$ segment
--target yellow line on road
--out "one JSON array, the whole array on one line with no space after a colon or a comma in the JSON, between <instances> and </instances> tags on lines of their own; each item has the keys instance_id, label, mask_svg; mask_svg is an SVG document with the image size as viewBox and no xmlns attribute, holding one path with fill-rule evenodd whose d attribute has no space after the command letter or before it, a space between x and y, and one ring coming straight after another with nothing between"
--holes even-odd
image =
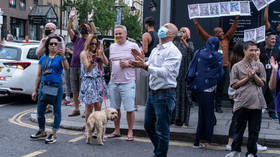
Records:
<instances>
[{"instance_id":1,"label":"yellow line on road","mask_svg":"<svg viewBox=\"0 0 280 157\"><path fill-rule=\"evenodd\" d=\"M38 150L40 151L36 151L32 153L22 156L23 157L33 157L41 154L47 152L47 150Z\"/></svg>"},{"instance_id":2,"label":"yellow line on road","mask_svg":"<svg viewBox=\"0 0 280 157\"><path fill-rule=\"evenodd\" d=\"M68 141L68 142L73 143L74 143L85 138L85 136L81 136L77 137Z\"/></svg>"},{"instance_id":3,"label":"yellow line on road","mask_svg":"<svg viewBox=\"0 0 280 157\"><path fill-rule=\"evenodd\" d=\"M38 126L36 126L22 122L21 118L27 114L29 114L34 111L34 107L33 109L31 109L18 113L11 118L10 117L9 122L17 125L30 128L38 130ZM61 129L58 132L58 133L70 135L79 135L83 133L75 131L70 131ZM51 130L52 129L46 128L46 131L50 132Z\"/></svg>"}]
</instances>

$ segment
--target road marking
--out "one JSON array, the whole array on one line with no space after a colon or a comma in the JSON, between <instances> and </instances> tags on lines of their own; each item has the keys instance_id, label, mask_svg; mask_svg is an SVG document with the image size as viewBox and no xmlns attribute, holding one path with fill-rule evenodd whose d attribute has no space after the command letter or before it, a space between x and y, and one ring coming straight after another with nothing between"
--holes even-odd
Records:
<instances>
[{"instance_id":1,"label":"road marking","mask_svg":"<svg viewBox=\"0 0 280 157\"><path fill-rule=\"evenodd\" d=\"M4 105L0 105L0 108L8 105L6 104Z\"/></svg>"},{"instance_id":2,"label":"road marking","mask_svg":"<svg viewBox=\"0 0 280 157\"><path fill-rule=\"evenodd\" d=\"M80 136L78 137L77 137L68 141L71 143L74 143L81 140L85 138L85 136Z\"/></svg>"},{"instance_id":3,"label":"road marking","mask_svg":"<svg viewBox=\"0 0 280 157\"><path fill-rule=\"evenodd\" d=\"M22 156L23 157L33 157L41 154L47 152L47 150L38 150L40 151L36 151L32 153Z\"/></svg>"},{"instance_id":4,"label":"road marking","mask_svg":"<svg viewBox=\"0 0 280 157\"><path fill-rule=\"evenodd\" d=\"M34 108L18 113L11 118L10 117L9 122L17 125L30 128L38 130L38 126L33 125L26 123L22 122L22 117L33 112L34 110ZM76 131L71 131L63 129L59 129L61 130L58 130L58 133L70 135L79 135L83 133ZM51 132L52 130L50 128L46 128L46 131Z\"/></svg>"}]
</instances>

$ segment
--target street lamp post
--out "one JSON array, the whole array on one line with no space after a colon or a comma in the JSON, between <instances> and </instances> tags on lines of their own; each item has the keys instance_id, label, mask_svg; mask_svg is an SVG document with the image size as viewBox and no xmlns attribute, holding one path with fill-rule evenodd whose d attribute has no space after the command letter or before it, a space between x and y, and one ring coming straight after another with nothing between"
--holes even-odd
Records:
<instances>
[{"instance_id":1,"label":"street lamp post","mask_svg":"<svg viewBox=\"0 0 280 157\"><path fill-rule=\"evenodd\" d=\"M2 29L3 21L3 16L2 15L3 13L0 7L0 40L2 40L2 35L1 37L2 33Z\"/></svg>"}]
</instances>

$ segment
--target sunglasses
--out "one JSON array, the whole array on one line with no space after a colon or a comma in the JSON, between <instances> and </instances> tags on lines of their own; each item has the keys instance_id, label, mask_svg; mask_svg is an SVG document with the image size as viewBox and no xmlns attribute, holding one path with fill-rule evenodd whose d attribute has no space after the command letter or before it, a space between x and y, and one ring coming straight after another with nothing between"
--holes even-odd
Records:
<instances>
[{"instance_id":1,"label":"sunglasses","mask_svg":"<svg viewBox=\"0 0 280 157\"><path fill-rule=\"evenodd\" d=\"M95 42L91 42L90 45L92 46L97 45L99 44Z\"/></svg>"},{"instance_id":2,"label":"sunglasses","mask_svg":"<svg viewBox=\"0 0 280 157\"><path fill-rule=\"evenodd\" d=\"M185 31L181 31L179 32L186 33L186 31Z\"/></svg>"},{"instance_id":3,"label":"sunglasses","mask_svg":"<svg viewBox=\"0 0 280 157\"><path fill-rule=\"evenodd\" d=\"M57 46L59 44L56 42L50 42L49 45L52 46Z\"/></svg>"}]
</instances>

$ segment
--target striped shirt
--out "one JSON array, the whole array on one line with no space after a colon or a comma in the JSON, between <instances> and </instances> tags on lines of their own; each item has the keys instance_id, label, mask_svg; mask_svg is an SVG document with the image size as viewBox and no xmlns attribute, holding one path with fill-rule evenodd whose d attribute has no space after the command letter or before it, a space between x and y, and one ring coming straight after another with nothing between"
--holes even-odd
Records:
<instances>
[{"instance_id":1,"label":"striped shirt","mask_svg":"<svg viewBox=\"0 0 280 157\"><path fill-rule=\"evenodd\" d=\"M261 109L266 108L266 103L262 92L262 88L256 84L252 77L245 85L244 85L238 88L235 93L234 98L234 105L233 110L234 112L239 109L245 107L243 108L254 109ZM232 85L243 79L247 76L247 71L248 67L252 70L254 66L258 67L257 75L259 76L262 81L266 82L266 75L264 67L262 63L253 61L250 64L243 59L239 62L235 64L232 68L230 76L230 85L232 88Z\"/></svg>"}]
</instances>

